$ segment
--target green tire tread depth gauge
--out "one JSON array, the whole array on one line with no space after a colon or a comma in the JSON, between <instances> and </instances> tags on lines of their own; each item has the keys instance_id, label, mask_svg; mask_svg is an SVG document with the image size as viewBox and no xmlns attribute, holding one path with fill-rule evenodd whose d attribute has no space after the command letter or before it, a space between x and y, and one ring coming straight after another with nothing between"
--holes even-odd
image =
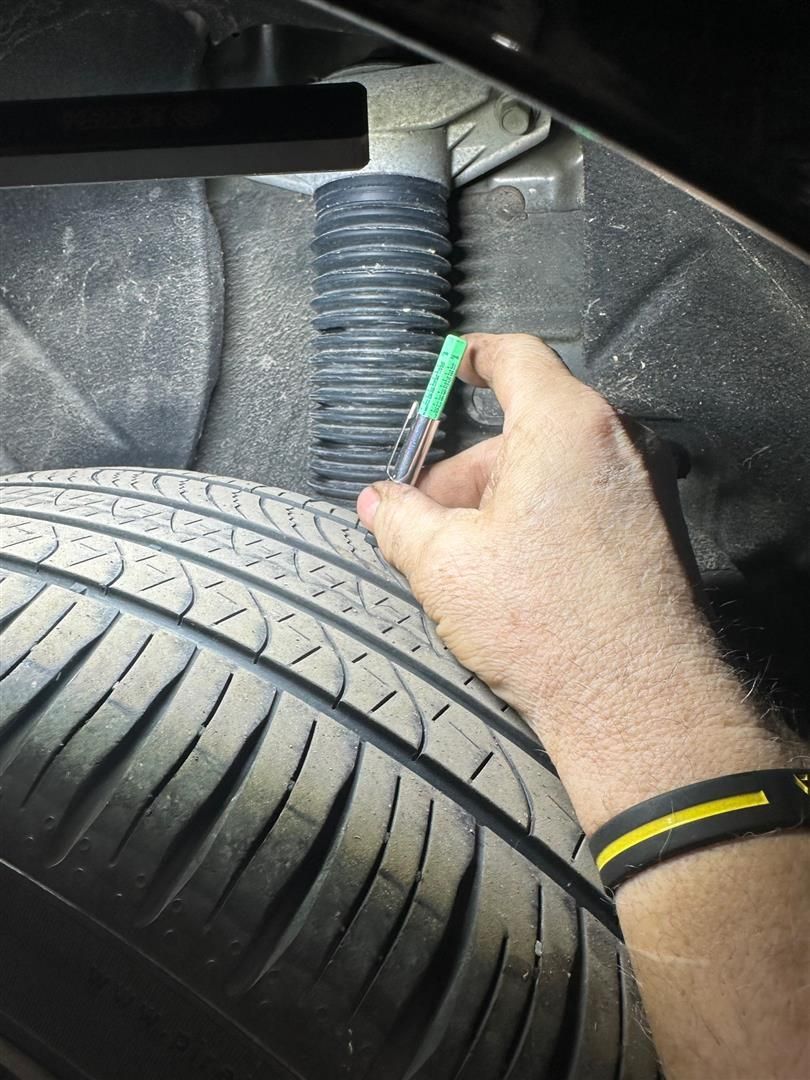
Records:
<instances>
[{"instance_id":1,"label":"green tire tread depth gauge","mask_svg":"<svg viewBox=\"0 0 810 1080\"><path fill-rule=\"evenodd\" d=\"M467 347L466 341L454 335L448 335L444 342L418 411L420 415L432 420L439 420L444 409Z\"/></svg>"}]
</instances>

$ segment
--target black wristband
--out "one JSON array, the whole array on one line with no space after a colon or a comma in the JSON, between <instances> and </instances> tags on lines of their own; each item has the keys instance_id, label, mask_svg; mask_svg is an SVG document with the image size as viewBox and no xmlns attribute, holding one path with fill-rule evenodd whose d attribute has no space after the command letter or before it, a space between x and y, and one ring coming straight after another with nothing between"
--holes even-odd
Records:
<instances>
[{"instance_id":1,"label":"black wristband","mask_svg":"<svg viewBox=\"0 0 810 1080\"><path fill-rule=\"evenodd\" d=\"M650 799L619 814L596 831L590 839L590 847L606 888L613 889L635 873L671 857L699 847L777 830L810 825L810 772L785 769L775 769L736 774L696 783Z\"/></svg>"}]
</instances>

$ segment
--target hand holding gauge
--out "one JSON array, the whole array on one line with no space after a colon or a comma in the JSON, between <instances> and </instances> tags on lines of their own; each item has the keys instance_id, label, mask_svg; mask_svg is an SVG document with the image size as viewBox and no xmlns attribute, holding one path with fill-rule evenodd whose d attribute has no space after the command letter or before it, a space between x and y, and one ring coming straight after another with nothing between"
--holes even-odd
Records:
<instances>
[{"instance_id":1,"label":"hand holding gauge","mask_svg":"<svg viewBox=\"0 0 810 1080\"><path fill-rule=\"evenodd\" d=\"M810 936L805 931L810 859L804 770L796 771L800 751L791 737L778 738L775 717L739 680L715 637L695 587L678 498L674 460L652 473L629 424L595 390L576 379L547 345L527 335L472 334L447 341L421 404L413 406L389 465L390 479L361 491L357 505L360 522L373 533L379 553L401 573L447 649L532 727L555 766L609 886L618 885L617 909L667 1076L794 1077L807 1073L806 999ZM504 411L504 431L420 473L466 344L463 375L470 385L492 389ZM782 812L783 801L768 786L774 774L785 787L786 819L760 815Z\"/></svg>"}]
</instances>

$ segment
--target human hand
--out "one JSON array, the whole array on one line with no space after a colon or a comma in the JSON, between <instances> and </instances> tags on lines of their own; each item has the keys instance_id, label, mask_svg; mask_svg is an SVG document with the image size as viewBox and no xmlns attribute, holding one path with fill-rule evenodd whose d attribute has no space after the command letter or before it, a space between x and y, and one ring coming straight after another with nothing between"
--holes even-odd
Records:
<instances>
[{"instance_id":1,"label":"human hand","mask_svg":"<svg viewBox=\"0 0 810 1080\"><path fill-rule=\"evenodd\" d=\"M761 768L759 726L739 724L741 693L736 678L719 659L710 628L702 614L646 465L621 418L600 395L574 378L551 349L530 335L472 335L460 376L465 382L493 388L506 415L503 433L427 470L417 489L382 481L358 496L358 516L375 535L385 557L402 572L448 648L534 727L559 769L587 830L641 798L713 773L713 764L731 713L737 716L730 754L749 765L748 741ZM578 788L591 786L599 776L599 792L578 800ZM645 781L645 763L654 771Z\"/></svg>"}]
</instances>

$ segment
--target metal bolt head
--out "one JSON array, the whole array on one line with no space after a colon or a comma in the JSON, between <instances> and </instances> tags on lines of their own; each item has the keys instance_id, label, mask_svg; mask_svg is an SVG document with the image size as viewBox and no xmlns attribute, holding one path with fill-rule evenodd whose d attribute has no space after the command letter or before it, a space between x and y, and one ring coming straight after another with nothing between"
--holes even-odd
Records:
<instances>
[{"instance_id":1,"label":"metal bolt head","mask_svg":"<svg viewBox=\"0 0 810 1080\"><path fill-rule=\"evenodd\" d=\"M526 103L511 97L503 97L499 104L499 118L501 126L506 133L516 136L527 134L531 128L533 121L532 109Z\"/></svg>"},{"instance_id":2,"label":"metal bolt head","mask_svg":"<svg viewBox=\"0 0 810 1080\"><path fill-rule=\"evenodd\" d=\"M501 186L490 193L488 202L498 219L507 220L521 220L526 218L526 201L521 191L514 187L506 186Z\"/></svg>"}]
</instances>

